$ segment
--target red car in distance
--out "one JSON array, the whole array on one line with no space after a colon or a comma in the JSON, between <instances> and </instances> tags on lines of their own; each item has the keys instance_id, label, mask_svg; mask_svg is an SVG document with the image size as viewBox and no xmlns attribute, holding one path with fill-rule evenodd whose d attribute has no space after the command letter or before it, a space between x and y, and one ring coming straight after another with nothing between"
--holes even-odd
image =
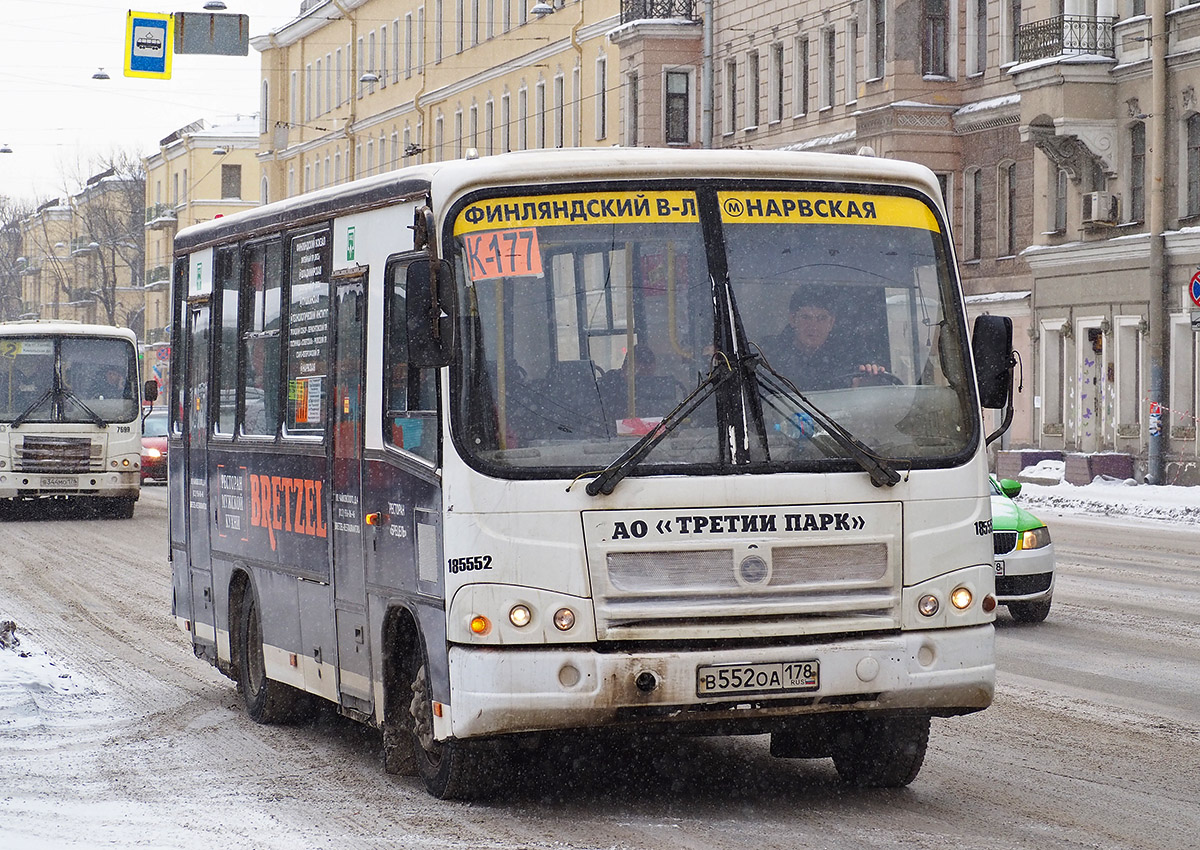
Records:
<instances>
[{"instance_id":1,"label":"red car in distance","mask_svg":"<svg viewBox=\"0 0 1200 850\"><path fill-rule=\"evenodd\" d=\"M167 435L167 410L153 410L144 417L143 426L141 460L141 482L144 484L151 479L160 481L165 484L167 479L167 456L168 452Z\"/></svg>"}]
</instances>

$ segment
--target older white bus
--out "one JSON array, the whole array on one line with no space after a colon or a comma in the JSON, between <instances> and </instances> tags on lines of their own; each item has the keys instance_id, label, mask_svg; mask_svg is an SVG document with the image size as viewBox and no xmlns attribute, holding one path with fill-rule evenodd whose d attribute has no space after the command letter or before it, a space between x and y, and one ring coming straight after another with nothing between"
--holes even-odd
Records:
<instances>
[{"instance_id":1,"label":"older white bus","mask_svg":"<svg viewBox=\"0 0 1200 850\"><path fill-rule=\"evenodd\" d=\"M132 516L140 491L142 393L156 393L157 386L138 387L137 338L130 329L65 321L22 321L0 323L0 510L50 499L67 500L123 519Z\"/></svg>"},{"instance_id":2,"label":"older white bus","mask_svg":"<svg viewBox=\"0 0 1200 850\"><path fill-rule=\"evenodd\" d=\"M934 175L920 166L872 158L783 153L604 149L518 153L402 169L190 227L176 236L170 497L175 616L199 654L236 679L252 718L285 721L316 697L381 730L387 769L419 773L434 796L468 798L488 792L514 741L553 730L667 727L710 734L767 733L777 757L831 757L846 782L876 786L907 785L922 765L932 718L981 710L992 701L994 580L982 407L1005 407L1010 391L1011 323L983 316L969 341L948 225ZM828 326L820 352L805 351L805 323Z\"/></svg>"}]
</instances>

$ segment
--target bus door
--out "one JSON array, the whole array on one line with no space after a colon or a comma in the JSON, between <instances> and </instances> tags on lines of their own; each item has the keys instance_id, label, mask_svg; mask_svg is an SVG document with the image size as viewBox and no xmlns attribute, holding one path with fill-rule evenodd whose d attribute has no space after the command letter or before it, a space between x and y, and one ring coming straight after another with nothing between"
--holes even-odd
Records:
<instances>
[{"instance_id":1,"label":"bus door","mask_svg":"<svg viewBox=\"0 0 1200 850\"><path fill-rule=\"evenodd\" d=\"M214 647L216 641L210 553L210 529L207 450L208 414L210 304L206 301L187 305L187 328L182 338L187 346L184 427L185 455L184 472L188 505L186 534L192 604L193 642L204 643Z\"/></svg>"},{"instance_id":2,"label":"bus door","mask_svg":"<svg viewBox=\"0 0 1200 850\"><path fill-rule=\"evenodd\" d=\"M370 712L372 695L366 607L365 569L363 545L364 520L361 508L363 444L363 363L365 296L365 273L335 279L333 303L334 353L332 361L330 468L330 518L336 635L338 651L339 693L343 706Z\"/></svg>"}]
</instances>

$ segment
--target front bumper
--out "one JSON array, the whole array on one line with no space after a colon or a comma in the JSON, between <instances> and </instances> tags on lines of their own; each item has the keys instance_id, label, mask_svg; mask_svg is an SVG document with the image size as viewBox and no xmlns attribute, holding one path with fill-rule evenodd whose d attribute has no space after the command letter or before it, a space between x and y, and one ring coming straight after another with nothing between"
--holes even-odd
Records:
<instances>
[{"instance_id":1,"label":"front bumper","mask_svg":"<svg viewBox=\"0 0 1200 850\"><path fill-rule=\"evenodd\" d=\"M140 491L140 470L135 466L129 471L62 473L35 473L6 471L0 474L0 499L74 496L137 497Z\"/></svg>"},{"instance_id":2,"label":"front bumper","mask_svg":"<svg viewBox=\"0 0 1200 850\"><path fill-rule=\"evenodd\" d=\"M1053 544L1038 549L1016 550L995 556L997 564L1003 562L1003 573L997 566L996 585L996 596L998 604L1008 604L1014 602L1036 602L1052 598L1054 583L1055 560Z\"/></svg>"},{"instance_id":3,"label":"front bumper","mask_svg":"<svg viewBox=\"0 0 1200 850\"><path fill-rule=\"evenodd\" d=\"M699 725L761 722L788 716L844 710L917 710L948 715L984 709L992 702L995 677L993 625L906 632L779 646L749 646L738 649L622 652L599 652L575 646L551 648L483 648L452 645L449 655L452 703L435 722L436 738L467 738L501 733L601 727L656 722ZM820 662L820 688L815 692L753 696L697 697L697 668L709 665L815 660ZM639 688L637 682L649 672L656 686L648 691Z\"/></svg>"}]
</instances>

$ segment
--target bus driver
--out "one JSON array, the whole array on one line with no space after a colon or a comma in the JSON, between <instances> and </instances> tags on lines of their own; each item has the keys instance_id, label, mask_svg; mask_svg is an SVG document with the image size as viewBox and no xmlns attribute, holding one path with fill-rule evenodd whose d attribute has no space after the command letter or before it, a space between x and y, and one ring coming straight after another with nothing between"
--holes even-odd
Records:
<instances>
[{"instance_id":1,"label":"bus driver","mask_svg":"<svg viewBox=\"0 0 1200 850\"><path fill-rule=\"evenodd\" d=\"M859 385L861 378L852 376L862 373L863 377L879 375L887 370L877 363L855 363L852 358L854 352L844 339L833 335L836 319L834 308L837 297L835 288L822 285L801 285L790 298L788 323L772 341L768 353L769 362L783 375L791 380L803 391L824 390Z\"/></svg>"}]
</instances>

